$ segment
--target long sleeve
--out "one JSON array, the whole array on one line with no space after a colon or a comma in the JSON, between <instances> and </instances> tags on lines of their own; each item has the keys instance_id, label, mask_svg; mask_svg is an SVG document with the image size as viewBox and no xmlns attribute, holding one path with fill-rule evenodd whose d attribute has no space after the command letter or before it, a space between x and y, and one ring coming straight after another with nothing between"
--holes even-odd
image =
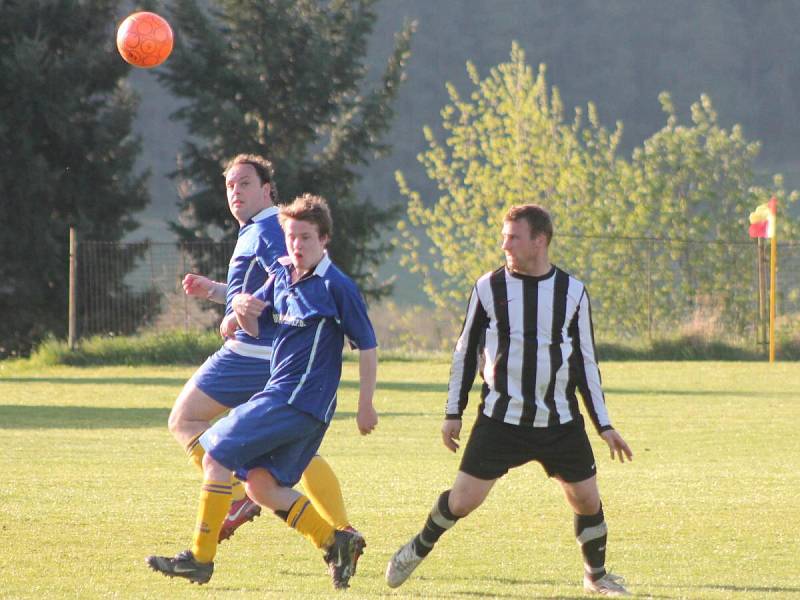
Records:
<instances>
[{"instance_id":1,"label":"long sleeve","mask_svg":"<svg viewBox=\"0 0 800 600\"><path fill-rule=\"evenodd\" d=\"M481 339L488 323L488 315L481 302L475 285L470 298L462 330L455 347L452 360L446 407L446 418L456 419L461 417L468 403L468 395L474 381L477 369L479 349Z\"/></svg>"},{"instance_id":2,"label":"long sleeve","mask_svg":"<svg viewBox=\"0 0 800 600\"><path fill-rule=\"evenodd\" d=\"M585 288L578 307L577 322L577 338L579 349L577 365L579 370L578 375L578 389L582 397L584 405L597 431L601 432L612 428L606 406L601 384L601 375L597 364L590 301L588 293Z\"/></svg>"}]
</instances>

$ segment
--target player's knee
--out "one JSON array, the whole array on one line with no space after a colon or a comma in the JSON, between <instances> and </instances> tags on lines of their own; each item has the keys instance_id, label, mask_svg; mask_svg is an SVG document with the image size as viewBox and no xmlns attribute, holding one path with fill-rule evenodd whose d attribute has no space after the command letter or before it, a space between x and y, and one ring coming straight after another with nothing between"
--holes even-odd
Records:
<instances>
[{"instance_id":1,"label":"player's knee","mask_svg":"<svg viewBox=\"0 0 800 600\"><path fill-rule=\"evenodd\" d=\"M454 493L451 491L448 502L448 506L452 514L457 517L461 518L466 516L476 509L481 504L482 499L469 494L461 493Z\"/></svg>"},{"instance_id":2,"label":"player's knee","mask_svg":"<svg viewBox=\"0 0 800 600\"><path fill-rule=\"evenodd\" d=\"M167 425L170 432L173 436L177 436L181 431L181 427L182 421L181 417L180 412L173 408L170 413L168 419Z\"/></svg>"}]
</instances>

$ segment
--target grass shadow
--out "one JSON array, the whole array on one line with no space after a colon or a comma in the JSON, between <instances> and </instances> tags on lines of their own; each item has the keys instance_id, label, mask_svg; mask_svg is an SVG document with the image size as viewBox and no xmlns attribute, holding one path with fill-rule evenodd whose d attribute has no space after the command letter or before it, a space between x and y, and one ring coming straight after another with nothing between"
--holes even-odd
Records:
<instances>
[{"instance_id":1,"label":"grass shadow","mask_svg":"<svg viewBox=\"0 0 800 600\"><path fill-rule=\"evenodd\" d=\"M20 383L33 384L38 383L72 385L151 385L182 386L188 378L154 377L39 377L0 377L0 384L7 383Z\"/></svg>"},{"instance_id":2,"label":"grass shadow","mask_svg":"<svg viewBox=\"0 0 800 600\"><path fill-rule=\"evenodd\" d=\"M169 409L163 408L137 408L127 407L123 408L107 407L32 405L0 405L0 430L7 429L97 429L166 427Z\"/></svg>"}]
</instances>

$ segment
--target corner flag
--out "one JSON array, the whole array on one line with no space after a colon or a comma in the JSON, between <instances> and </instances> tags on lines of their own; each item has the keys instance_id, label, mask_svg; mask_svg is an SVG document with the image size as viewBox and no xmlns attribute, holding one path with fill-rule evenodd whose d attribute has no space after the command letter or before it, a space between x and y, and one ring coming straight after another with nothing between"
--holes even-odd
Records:
<instances>
[{"instance_id":1,"label":"corner flag","mask_svg":"<svg viewBox=\"0 0 800 600\"><path fill-rule=\"evenodd\" d=\"M749 230L750 237L755 238L773 238L775 234L775 225L777 209L777 200L774 196L769 202L758 206L749 216L750 225Z\"/></svg>"}]
</instances>

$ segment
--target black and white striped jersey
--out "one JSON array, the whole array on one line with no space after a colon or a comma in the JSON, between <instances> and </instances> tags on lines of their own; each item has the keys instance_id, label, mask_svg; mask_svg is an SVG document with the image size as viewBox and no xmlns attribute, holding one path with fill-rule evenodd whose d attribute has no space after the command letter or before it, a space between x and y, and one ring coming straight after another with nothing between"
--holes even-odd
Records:
<instances>
[{"instance_id":1,"label":"black and white striped jersey","mask_svg":"<svg viewBox=\"0 0 800 600\"><path fill-rule=\"evenodd\" d=\"M583 283L555 266L545 276L535 277L512 273L505 266L479 278L473 288L462 331L453 354L446 411L447 418L460 418L466 407L481 353L483 360L481 375L483 379L480 410L489 417L518 426L547 427L569 422L578 417L579 413L576 391L580 392L587 412L599 432L612 428L606 408L596 359L589 296Z\"/></svg>"}]
</instances>

